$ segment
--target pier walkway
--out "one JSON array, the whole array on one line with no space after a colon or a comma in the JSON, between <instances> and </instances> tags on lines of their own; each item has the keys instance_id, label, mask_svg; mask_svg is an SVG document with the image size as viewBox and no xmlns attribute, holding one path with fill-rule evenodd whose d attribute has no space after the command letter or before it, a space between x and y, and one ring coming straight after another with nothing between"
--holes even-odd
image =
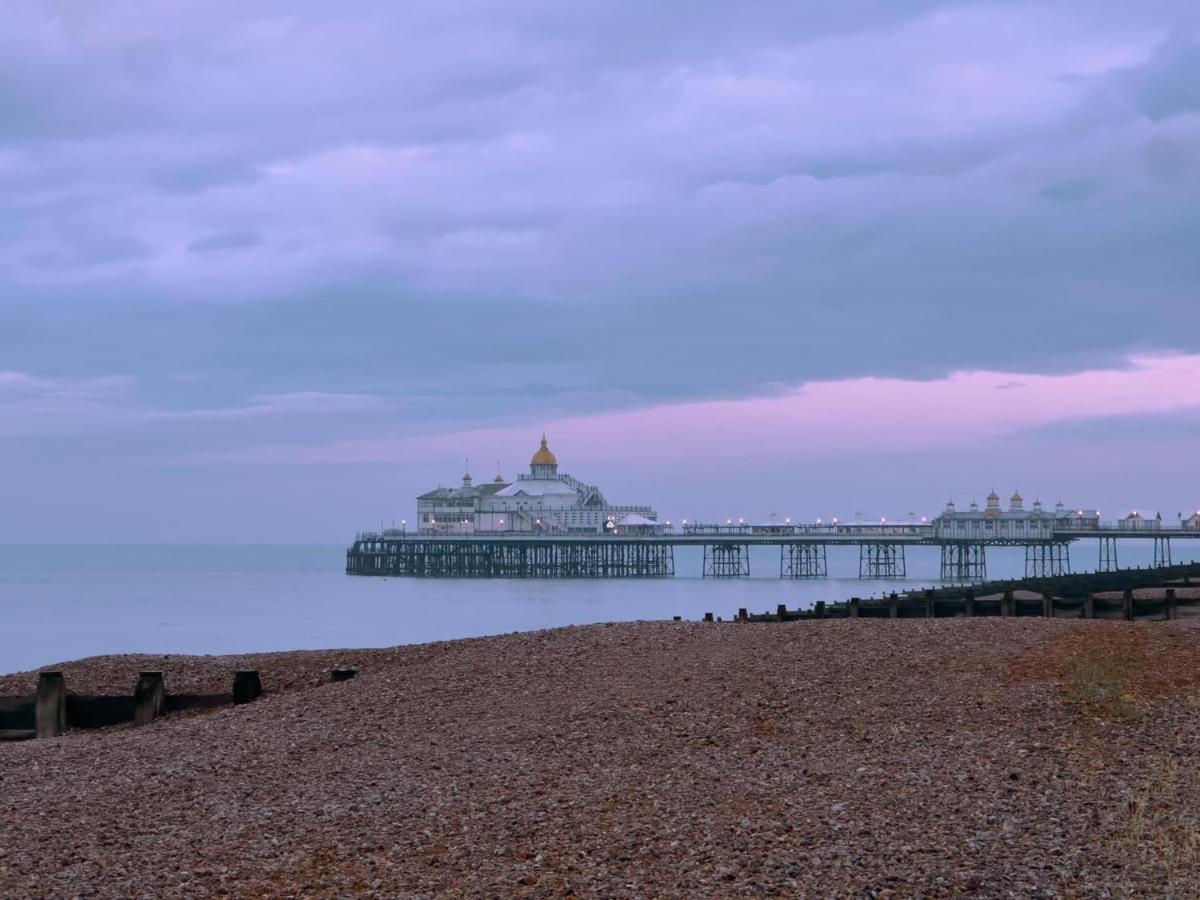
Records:
<instances>
[{"instance_id":1,"label":"pier walkway","mask_svg":"<svg viewBox=\"0 0 1200 900\"><path fill-rule=\"evenodd\" d=\"M1056 529L1042 536L948 537L933 523L907 524L870 523L688 526L682 529L641 533L475 532L460 534L413 532L397 529L359 533L346 555L348 575L489 578L624 578L669 577L675 574L674 547L701 547L703 577L749 577L751 546L778 546L780 578L819 578L828 576L827 547L858 546L860 578L876 580L907 577L906 547L935 545L941 549L940 580L965 583L987 579L987 547L1025 547L1025 577L1057 577L1071 573L1070 545L1087 538L1100 544L1096 571L1118 570L1118 541L1153 541L1155 568L1172 565L1172 541L1200 539L1200 528L1174 527L1131 529L1108 523Z\"/></svg>"}]
</instances>

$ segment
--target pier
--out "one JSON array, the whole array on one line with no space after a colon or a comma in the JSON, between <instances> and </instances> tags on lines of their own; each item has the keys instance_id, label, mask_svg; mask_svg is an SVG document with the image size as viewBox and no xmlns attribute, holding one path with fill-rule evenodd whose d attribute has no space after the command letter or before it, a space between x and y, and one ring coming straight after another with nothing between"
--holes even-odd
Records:
<instances>
[{"instance_id":1,"label":"pier","mask_svg":"<svg viewBox=\"0 0 1200 900\"><path fill-rule=\"evenodd\" d=\"M827 553L828 547L858 547L859 578L884 581L909 576L905 549L916 546L940 547L940 579L965 584L987 579L987 550L991 547L1023 547L1026 578L1054 578L1072 574L1071 545L1084 539L1097 540L1100 548L1095 568L1098 572L1118 571L1118 542L1153 542L1155 568L1172 564L1172 542L1200 539L1200 529L1188 526L1131 528L1118 523L1074 521L1027 536L1007 534L959 537L936 521L916 524L871 523L755 525L693 525L638 534L525 532L410 533L401 528L360 533L347 551L346 573L361 576L475 578L661 578L675 575L675 547L701 548L703 578L742 578L751 576L750 547L778 547L780 578L810 579L828 577Z\"/></svg>"}]
</instances>

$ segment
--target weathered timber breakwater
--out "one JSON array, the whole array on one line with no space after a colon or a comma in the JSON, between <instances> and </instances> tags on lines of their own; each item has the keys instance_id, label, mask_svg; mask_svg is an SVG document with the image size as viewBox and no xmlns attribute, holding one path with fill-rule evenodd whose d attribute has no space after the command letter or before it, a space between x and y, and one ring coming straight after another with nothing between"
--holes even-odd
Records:
<instances>
[{"instance_id":1,"label":"weathered timber breakwater","mask_svg":"<svg viewBox=\"0 0 1200 900\"><path fill-rule=\"evenodd\" d=\"M232 691L225 693L168 692L162 670L147 670L139 673L131 694L81 694L69 691L67 681L61 671L45 670L38 673L36 692L32 695L0 696L0 740L19 740L57 737L73 729L95 729L124 724L146 725L167 714L191 711L210 710L253 702L264 692L259 670L250 669L233 672ZM354 668L335 667L327 674L331 682L348 680L358 674Z\"/></svg>"},{"instance_id":2,"label":"weathered timber breakwater","mask_svg":"<svg viewBox=\"0 0 1200 900\"><path fill-rule=\"evenodd\" d=\"M774 613L752 614L741 608L734 617L740 621L784 621L829 618L927 618L963 616L1029 616L1075 618L1107 618L1131 621L1144 618L1168 620L1178 618L1182 610L1200 610L1200 564L1096 573L1056 578L1010 580L986 583L967 588L953 587L891 594L883 598L864 599L855 597L836 603L817 602L812 609L792 610L781 604Z\"/></svg>"},{"instance_id":3,"label":"weathered timber breakwater","mask_svg":"<svg viewBox=\"0 0 1200 900\"><path fill-rule=\"evenodd\" d=\"M1115 622L1021 618L890 620L830 620L765 627L692 623L598 625L380 650L347 650L212 657L103 657L55 665L75 691L98 695L126 692L137 671L163 671L168 689L196 695L228 691L232 671L257 669L267 690L254 703L159 717L145 726L71 732L52 740L0 744L0 895L17 897L554 896L1194 896L1200 889L1200 866L1194 840L1200 807L1200 716L1192 699L1200 673L1200 644L1188 620L1146 627ZM0 694L25 695L37 685L37 673L0 677ZM330 684L329 670L341 664L358 668L357 679Z\"/></svg>"}]
</instances>

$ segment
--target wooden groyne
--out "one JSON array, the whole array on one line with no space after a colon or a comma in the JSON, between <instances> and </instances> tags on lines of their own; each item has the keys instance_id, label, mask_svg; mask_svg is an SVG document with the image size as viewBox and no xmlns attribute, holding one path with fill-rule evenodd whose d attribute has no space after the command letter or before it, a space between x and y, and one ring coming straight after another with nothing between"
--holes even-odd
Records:
<instances>
[{"instance_id":1,"label":"wooden groyne","mask_svg":"<svg viewBox=\"0 0 1200 900\"><path fill-rule=\"evenodd\" d=\"M1146 618L1167 620L1177 618L1181 608L1194 607L1200 609L1200 564L1186 565L1038 579L1025 579L909 592L868 599L854 597L835 603L817 602L812 609L790 610L782 604L773 612L754 614L743 608L732 618L744 622L771 622L831 618L924 618L965 616L1024 616L1119 619L1129 621ZM704 620L712 621L711 612Z\"/></svg>"},{"instance_id":2,"label":"wooden groyne","mask_svg":"<svg viewBox=\"0 0 1200 900\"><path fill-rule=\"evenodd\" d=\"M0 697L0 740L18 740L55 737L71 729L93 729L128 723L147 724L166 714L190 710L214 709L253 702L265 692L258 670L239 670L234 673L231 692L217 694L171 693L167 692L162 671L143 671L138 674L133 691L126 695L80 695L69 693L63 672L42 670L39 675L36 695ZM327 673L330 682L344 681L356 677L357 669L338 667Z\"/></svg>"},{"instance_id":3,"label":"wooden groyne","mask_svg":"<svg viewBox=\"0 0 1200 900\"><path fill-rule=\"evenodd\" d=\"M124 695L81 695L70 693L63 673L56 671L40 671L36 695L0 698L0 739L13 740L54 737L70 729L93 729L127 723L146 724L167 713L196 709L209 709L253 701L263 692L258 671L248 670L235 672L232 692L219 694L174 694L166 692L162 671L143 671L138 674L132 693Z\"/></svg>"}]
</instances>

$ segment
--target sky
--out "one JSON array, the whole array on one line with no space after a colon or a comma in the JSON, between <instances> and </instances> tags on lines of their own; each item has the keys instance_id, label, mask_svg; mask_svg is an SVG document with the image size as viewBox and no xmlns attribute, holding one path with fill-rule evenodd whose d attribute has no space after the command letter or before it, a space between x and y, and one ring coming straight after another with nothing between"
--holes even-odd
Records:
<instances>
[{"instance_id":1,"label":"sky","mask_svg":"<svg viewBox=\"0 0 1200 900\"><path fill-rule=\"evenodd\" d=\"M415 495L436 485L522 472L545 431L564 471L602 487L609 501L654 504L665 518L905 516L1010 491L1116 514L1135 507L1172 517L1200 506L1200 16L1193 0L942 3L935 0L849 0L840 4L387 2L11 2L0 25L0 541L350 541L355 531L413 516Z\"/></svg>"}]
</instances>

